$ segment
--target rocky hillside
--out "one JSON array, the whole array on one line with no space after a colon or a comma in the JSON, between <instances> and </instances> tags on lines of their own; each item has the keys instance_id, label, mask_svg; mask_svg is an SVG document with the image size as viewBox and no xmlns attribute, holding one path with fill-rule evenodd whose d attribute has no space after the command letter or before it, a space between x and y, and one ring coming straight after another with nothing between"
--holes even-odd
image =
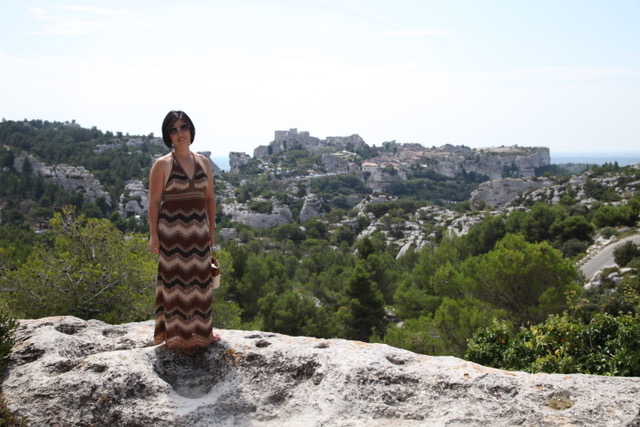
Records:
<instances>
[{"instance_id":1,"label":"rocky hillside","mask_svg":"<svg viewBox=\"0 0 640 427\"><path fill-rule=\"evenodd\" d=\"M496 208L502 208L514 203L529 205L540 201L555 204L560 203L564 197L576 198L582 206L591 206L599 202L592 194L599 189L609 191L617 196L616 200L625 200L631 198L640 188L640 181L635 179L624 173L612 173L605 176L594 176L590 170L562 181L554 180L545 177L499 179L481 183L471 196L471 205L476 206L483 204Z\"/></svg>"},{"instance_id":2,"label":"rocky hillside","mask_svg":"<svg viewBox=\"0 0 640 427\"><path fill-rule=\"evenodd\" d=\"M334 339L324 340L250 331L222 330L223 340L196 356L187 356L164 347L151 345L153 321L114 326L97 321L84 321L70 316L21 321L7 374L2 389L10 410L29 419L31 426L270 426L505 426L524 425L547 426L640 426L640 385L635 378L537 374L496 370L455 358L424 356L384 345Z\"/></svg>"},{"instance_id":3,"label":"rocky hillside","mask_svg":"<svg viewBox=\"0 0 640 427\"><path fill-rule=\"evenodd\" d=\"M67 164L46 165L39 161L36 157L24 152L14 158L13 167L16 171L22 171L25 163L29 161L34 175L41 174L44 178L52 181L62 186L68 192L79 192L84 194L87 200L94 202L100 197L110 200L110 196L104 189L100 182L96 179L92 173L82 166L71 166Z\"/></svg>"},{"instance_id":4,"label":"rocky hillside","mask_svg":"<svg viewBox=\"0 0 640 427\"><path fill-rule=\"evenodd\" d=\"M483 180L504 177L531 177L541 168L549 165L549 150L545 148L504 147L480 149L449 145L427 148L419 144L382 143L380 147L370 146L358 135L317 138L303 130L275 131L274 140L255 149L252 157L244 153L230 152L230 174L225 174L212 162L220 189L229 188L222 200L229 201L226 214L232 216L234 220L252 226L267 227L299 220L304 221L333 208L321 195L310 191L316 181L333 177L358 180L348 202L342 201L339 206L352 208L368 193L385 192L402 198L406 195L438 204L456 203L467 199L472 188ZM160 139L150 135L146 137L131 137L81 128L77 123L52 123L37 121L5 122L0 126L3 172L17 174L27 172L60 186L70 194L83 194L86 201L99 204L107 217L115 210L124 218L146 216L148 196L145 182L151 162L165 150ZM248 197L238 201L235 192L239 185L253 186L260 177L272 180L274 191L284 191L290 201L281 200L275 214L260 212L260 218L254 218L250 209L243 205ZM463 190L451 192L447 189L434 192L432 188L437 182L461 189L460 183L467 185ZM57 202L49 196L37 206L46 209ZM17 199L29 196L13 189ZM290 206L292 200L300 204L296 207ZM36 189L38 199L43 191Z\"/></svg>"},{"instance_id":5,"label":"rocky hillside","mask_svg":"<svg viewBox=\"0 0 640 427\"><path fill-rule=\"evenodd\" d=\"M328 137L323 140L310 136L309 132L298 132L297 128L288 131L276 131L274 140L268 146L260 146L254 150L254 159L259 159L266 170L270 168L273 156L295 150L305 150L321 156L322 168L314 170L315 174L352 173L359 177L373 191L383 191L393 184L407 179L417 170L430 171L448 177L453 177L464 174L473 173L493 179L504 177L534 177L537 169L550 165L549 149L544 147L495 147L476 149L460 146L447 145L429 148L413 143L401 144L394 141L382 143L382 149L375 150L368 146L358 134L345 137ZM242 167L252 160L246 153L230 153L230 166L232 173L239 173ZM369 154L365 160L361 155L366 150ZM377 155L371 156L372 150Z\"/></svg>"}]
</instances>

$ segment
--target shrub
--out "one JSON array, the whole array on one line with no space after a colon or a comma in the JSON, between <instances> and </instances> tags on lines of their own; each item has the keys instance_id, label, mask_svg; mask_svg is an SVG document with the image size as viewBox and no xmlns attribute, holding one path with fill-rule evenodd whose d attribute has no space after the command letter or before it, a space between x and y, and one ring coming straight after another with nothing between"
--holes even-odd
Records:
<instances>
[{"instance_id":1,"label":"shrub","mask_svg":"<svg viewBox=\"0 0 640 427\"><path fill-rule=\"evenodd\" d=\"M623 244L619 246L614 249L614 259L616 263L621 267L625 267L635 258L640 257L640 249L637 244L631 241L628 241Z\"/></svg>"},{"instance_id":2,"label":"shrub","mask_svg":"<svg viewBox=\"0 0 640 427\"><path fill-rule=\"evenodd\" d=\"M0 306L0 372L3 371L7 363L5 359L8 354L10 353L14 343L14 332L18 325L14 315L9 310L4 302Z\"/></svg>"},{"instance_id":3,"label":"shrub","mask_svg":"<svg viewBox=\"0 0 640 427\"><path fill-rule=\"evenodd\" d=\"M491 326L477 331L469 342L465 358L474 362L501 369L521 370L531 372L561 373L565 374L574 373L623 376L640 376L640 320L637 315L621 314L616 316L605 313L597 313L588 321L583 321L566 313L558 316L551 316L543 323L513 332L513 328L503 323L495 323Z\"/></svg>"},{"instance_id":4,"label":"shrub","mask_svg":"<svg viewBox=\"0 0 640 427\"><path fill-rule=\"evenodd\" d=\"M254 200L250 202L248 207L252 210L256 212L265 214L269 214L272 212L273 208L273 204L270 202L264 201Z\"/></svg>"}]
</instances>

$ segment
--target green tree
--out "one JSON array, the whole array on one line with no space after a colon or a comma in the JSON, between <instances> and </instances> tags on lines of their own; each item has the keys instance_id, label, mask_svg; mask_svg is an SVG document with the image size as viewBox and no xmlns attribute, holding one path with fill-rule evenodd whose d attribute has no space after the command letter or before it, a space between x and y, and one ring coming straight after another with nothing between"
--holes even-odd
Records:
<instances>
[{"instance_id":1,"label":"green tree","mask_svg":"<svg viewBox=\"0 0 640 427\"><path fill-rule=\"evenodd\" d=\"M382 294L370 277L362 263L359 263L355 268L345 290L346 295L338 314L343 330L343 336L349 339L364 341L367 342L372 335L383 337L385 333L387 324L384 302Z\"/></svg>"},{"instance_id":2,"label":"green tree","mask_svg":"<svg viewBox=\"0 0 640 427\"><path fill-rule=\"evenodd\" d=\"M382 342L392 346L409 350L420 354L439 355L448 353L438 335L438 332L434 325L433 316L429 315L424 315L417 318L410 318L403 322L401 326L394 324L390 324ZM381 341L377 336L376 341Z\"/></svg>"},{"instance_id":3,"label":"green tree","mask_svg":"<svg viewBox=\"0 0 640 427\"><path fill-rule=\"evenodd\" d=\"M625 267L635 258L640 257L640 247L632 241L628 241L621 245L620 245L614 249L614 259L616 263L621 267Z\"/></svg>"},{"instance_id":4,"label":"green tree","mask_svg":"<svg viewBox=\"0 0 640 427\"><path fill-rule=\"evenodd\" d=\"M14 314L3 300L0 300L0 373L3 372L7 364L6 358L10 353L14 343L14 333L17 328L18 324Z\"/></svg>"},{"instance_id":5,"label":"green tree","mask_svg":"<svg viewBox=\"0 0 640 427\"><path fill-rule=\"evenodd\" d=\"M556 240L561 244L573 239L579 240L587 242L591 242L592 238L591 237L594 231L593 225L582 215L572 215L556 220L551 226L551 234L556 236Z\"/></svg>"},{"instance_id":6,"label":"green tree","mask_svg":"<svg viewBox=\"0 0 640 427\"><path fill-rule=\"evenodd\" d=\"M506 235L506 227L504 219L499 216L489 216L479 223L470 228L468 233L463 237L464 245L470 255L474 256L486 253L493 249L494 245Z\"/></svg>"},{"instance_id":7,"label":"green tree","mask_svg":"<svg viewBox=\"0 0 640 427\"><path fill-rule=\"evenodd\" d=\"M633 208L627 205L617 206L603 205L597 209L593 216L593 223L598 227L600 227L633 226L637 220L637 215L634 215Z\"/></svg>"},{"instance_id":8,"label":"green tree","mask_svg":"<svg viewBox=\"0 0 640 427\"><path fill-rule=\"evenodd\" d=\"M148 247L147 239L138 235L124 237L108 220L76 217L72 209L66 208L63 213L57 213L50 222L51 230L46 236L48 242L35 247L29 259L16 270L8 271L0 278L0 286L10 304L20 315L35 318L56 315L72 315L85 319L95 318L112 323L118 323L148 319L153 310L156 262Z\"/></svg>"},{"instance_id":9,"label":"green tree","mask_svg":"<svg viewBox=\"0 0 640 427\"><path fill-rule=\"evenodd\" d=\"M495 249L487 254L465 260L460 269L460 277L465 278L460 284L465 294L490 303L494 308L507 310L522 324L542 321L548 314L560 312L565 307L565 293L572 290L578 292L581 288L574 282L577 278L577 270L570 260L564 259L561 253L550 246L547 242L535 243L528 243L519 235L508 234L497 244Z\"/></svg>"},{"instance_id":10,"label":"green tree","mask_svg":"<svg viewBox=\"0 0 640 427\"><path fill-rule=\"evenodd\" d=\"M333 322L326 309L319 307L309 298L303 296L293 290L288 290L280 294L273 292L268 294L259 301L261 322L264 330L291 335L299 335L319 337L331 337L334 333Z\"/></svg>"},{"instance_id":11,"label":"green tree","mask_svg":"<svg viewBox=\"0 0 640 427\"><path fill-rule=\"evenodd\" d=\"M462 357L467 347L467 341L471 338L477 329L488 326L496 319L508 317L509 313L505 309L497 310L488 303L474 298L454 299L444 297L442 303L437 309L434 317L433 326L437 332L439 338L447 352L447 353L455 356Z\"/></svg>"},{"instance_id":12,"label":"green tree","mask_svg":"<svg viewBox=\"0 0 640 427\"><path fill-rule=\"evenodd\" d=\"M507 220L507 231L511 233L519 233L523 235L527 241L534 243L547 240L551 241L555 237L551 230L553 223L563 218L566 214L563 207L556 205L551 206L545 203L538 202L527 212L517 211L512 213Z\"/></svg>"},{"instance_id":13,"label":"green tree","mask_svg":"<svg viewBox=\"0 0 640 427\"><path fill-rule=\"evenodd\" d=\"M577 373L603 375L640 376L640 319L638 315L597 313L587 322L568 314L550 316L544 323L524 328L517 329L505 322L495 324L486 328L478 330L469 343L465 358L472 361L501 369L522 370L528 372L539 372L568 374Z\"/></svg>"}]
</instances>

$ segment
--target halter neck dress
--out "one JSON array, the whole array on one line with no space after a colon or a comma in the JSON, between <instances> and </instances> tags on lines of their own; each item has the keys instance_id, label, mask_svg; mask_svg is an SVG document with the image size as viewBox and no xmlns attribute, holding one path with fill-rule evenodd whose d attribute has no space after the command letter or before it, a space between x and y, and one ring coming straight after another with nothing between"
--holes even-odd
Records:
<instances>
[{"instance_id":1,"label":"halter neck dress","mask_svg":"<svg viewBox=\"0 0 640 427\"><path fill-rule=\"evenodd\" d=\"M192 353L217 341L212 332L212 277L210 263L210 240L207 215L205 208L205 194L208 184L208 176L192 154L194 165L193 177L189 177L172 152L173 161L171 173L166 183L158 218L159 256L156 292L156 300L154 344L161 344L164 340L169 348L177 348L187 353Z\"/></svg>"}]
</instances>

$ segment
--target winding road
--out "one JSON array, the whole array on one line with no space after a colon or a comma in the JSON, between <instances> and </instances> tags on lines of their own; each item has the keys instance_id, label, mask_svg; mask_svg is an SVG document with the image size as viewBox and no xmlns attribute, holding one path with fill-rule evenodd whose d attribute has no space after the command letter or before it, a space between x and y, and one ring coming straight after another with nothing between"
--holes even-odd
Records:
<instances>
[{"instance_id":1,"label":"winding road","mask_svg":"<svg viewBox=\"0 0 640 427\"><path fill-rule=\"evenodd\" d=\"M604 247L599 251L590 259L580 267L587 280L591 280L598 271L606 267L615 265L613 251L619 246L629 241L639 244L640 242L640 235L636 235L627 237L610 244Z\"/></svg>"}]
</instances>

